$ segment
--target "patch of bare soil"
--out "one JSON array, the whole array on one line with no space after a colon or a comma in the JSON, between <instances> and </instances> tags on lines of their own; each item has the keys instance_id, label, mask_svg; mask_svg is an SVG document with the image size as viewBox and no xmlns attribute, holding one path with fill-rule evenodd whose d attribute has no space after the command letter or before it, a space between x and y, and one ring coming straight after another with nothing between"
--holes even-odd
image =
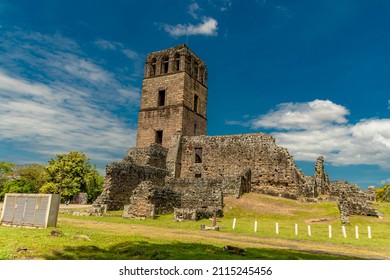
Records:
<instances>
[{"instance_id":1,"label":"patch of bare soil","mask_svg":"<svg viewBox=\"0 0 390 280\"><path fill-rule=\"evenodd\" d=\"M243 196L238 199L234 197L230 196L224 198L225 205L228 206L224 209L227 213L232 207L238 207L244 210L247 210L255 213L270 214L278 214L292 216L300 207L299 202L293 201L289 201L286 204L286 199L269 196L254 193L250 193Z\"/></svg>"}]
</instances>

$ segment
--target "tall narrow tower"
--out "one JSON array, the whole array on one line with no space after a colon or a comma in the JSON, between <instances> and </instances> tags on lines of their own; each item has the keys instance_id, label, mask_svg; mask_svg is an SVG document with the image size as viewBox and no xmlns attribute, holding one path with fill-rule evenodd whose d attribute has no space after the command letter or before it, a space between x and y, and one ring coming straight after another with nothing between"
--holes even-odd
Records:
<instances>
[{"instance_id":1,"label":"tall narrow tower","mask_svg":"<svg viewBox=\"0 0 390 280\"><path fill-rule=\"evenodd\" d=\"M146 58L145 72L143 82L141 104L139 113L137 137L137 147L142 148L147 147L153 143L161 144L164 148L169 148L171 140L175 133L181 131L182 135L186 136L205 135L207 126L206 110L207 100L207 70L204 62L185 45L180 45L175 47L151 53Z\"/></svg>"}]
</instances>

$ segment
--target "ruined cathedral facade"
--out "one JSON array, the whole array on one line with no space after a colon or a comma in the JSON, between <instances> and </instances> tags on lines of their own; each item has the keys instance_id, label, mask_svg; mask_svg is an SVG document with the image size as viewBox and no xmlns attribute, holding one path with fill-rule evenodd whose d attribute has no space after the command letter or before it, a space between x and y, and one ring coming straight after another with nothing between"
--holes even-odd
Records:
<instances>
[{"instance_id":1,"label":"ruined cathedral facade","mask_svg":"<svg viewBox=\"0 0 390 280\"><path fill-rule=\"evenodd\" d=\"M103 193L95 200L91 212L98 213L101 209L114 210L124 209L124 217L135 218L153 217L159 214L174 212L177 220L187 219L194 220L223 214L223 198L227 195L234 195L238 199L243 193L255 192L295 199L314 201L325 195L338 197L340 190L361 194L365 201L366 195L356 187L345 182L330 182L324 170L324 161L322 157L318 158L315 168L314 176L306 176L296 165L292 157L285 148L277 146L273 137L264 133L217 136L207 136L207 69L205 63L184 44L175 47L151 53L147 56L142 87L142 95L139 113L136 147L129 150L122 161L109 164L106 169L106 175Z\"/></svg>"}]
</instances>

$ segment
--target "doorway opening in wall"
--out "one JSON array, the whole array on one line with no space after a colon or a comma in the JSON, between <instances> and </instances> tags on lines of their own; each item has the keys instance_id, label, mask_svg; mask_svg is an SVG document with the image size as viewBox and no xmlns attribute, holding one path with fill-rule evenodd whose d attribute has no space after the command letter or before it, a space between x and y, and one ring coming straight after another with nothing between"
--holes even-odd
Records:
<instances>
[{"instance_id":1,"label":"doorway opening in wall","mask_svg":"<svg viewBox=\"0 0 390 280\"><path fill-rule=\"evenodd\" d=\"M201 176L202 178L201 173L196 173L195 176L195 178L201 178Z\"/></svg>"},{"instance_id":2,"label":"doorway opening in wall","mask_svg":"<svg viewBox=\"0 0 390 280\"><path fill-rule=\"evenodd\" d=\"M163 132L162 130L158 130L157 132L156 130L155 137L155 143L162 145L163 137Z\"/></svg>"}]
</instances>

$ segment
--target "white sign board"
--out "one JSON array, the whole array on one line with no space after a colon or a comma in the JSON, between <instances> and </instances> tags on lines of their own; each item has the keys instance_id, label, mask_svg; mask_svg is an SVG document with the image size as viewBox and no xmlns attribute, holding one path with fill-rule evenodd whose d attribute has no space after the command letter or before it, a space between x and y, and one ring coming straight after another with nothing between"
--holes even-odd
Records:
<instances>
[{"instance_id":1,"label":"white sign board","mask_svg":"<svg viewBox=\"0 0 390 280\"><path fill-rule=\"evenodd\" d=\"M1 217L1 224L4 225L25 226L32 227L56 227L59 209L60 199L60 194L6 194Z\"/></svg>"}]
</instances>

